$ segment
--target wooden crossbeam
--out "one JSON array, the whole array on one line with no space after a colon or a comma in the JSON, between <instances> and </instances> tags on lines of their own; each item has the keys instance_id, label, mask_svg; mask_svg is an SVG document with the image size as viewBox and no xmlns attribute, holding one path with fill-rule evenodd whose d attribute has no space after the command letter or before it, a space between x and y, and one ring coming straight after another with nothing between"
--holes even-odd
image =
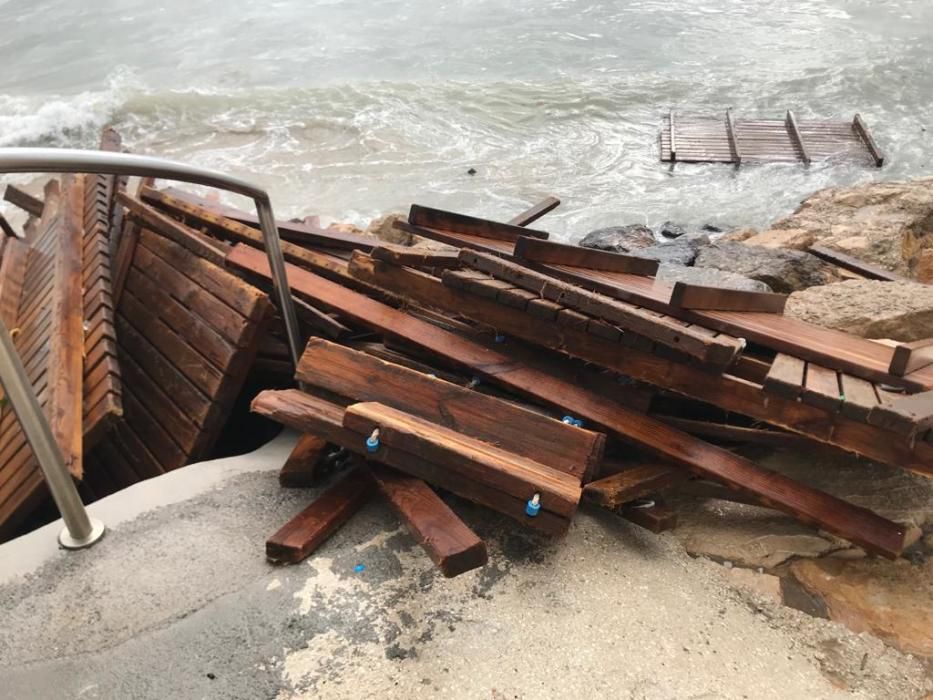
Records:
<instances>
[{"instance_id":1,"label":"wooden crossbeam","mask_svg":"<svg viewBox=\"0 0 933 700\"><path fill-rule=\"evenodd\" d=\"M899 398L893 401L880 403L873 408L868 418L869 423L912 438L917 435L933 427L933 391L929 391Z\"/></svg>"},{"instance_id":2,"label":"wooden crossbeam","mask_svg":"<svg viewBox=\"0 0 933 700\"><path fill-rule=\"evenodd\" d=\"M279 484L284 487L294 488L309 487L315 485L319 477L317 467L324 454L328 445L327 441L317 436L309 434L304 434L298 437L296 444L279 473Z\"/></svg>"},{"instance_id":3,"label":"wooden crossbeam","mask_svg":"<svg viewBox=\"0 0 933 700\"><path fill-rule=\"evenodd\" d=\"M420 249L397 245L384 244L374 248L371 253L374 258L393 264L419 268L455 268L461 265L456 250L448 251L439 251Z\"/></svg>"},{"instance_id":4,"label":"wooden crossbeam","mask_svg":"<svg viewBox=\"0 0 933 700\"><path fill-rule=\"evenodd\" d=\"M895 273L863 261L854 257L821 245L813 245L807 250L812 254L841 268L848 270L868 279L887 281L902 281L907 279Z\"/></svg>"},{"instance_id":5,"label":"wooden crossbeam","mask_svg":"<svg viewBox=\"0 0 933 700\"><path fill-rule=\"evenodd\" d=\"M889 370L893 374L900 377L933 364L933 337L912 342L899 344L895 347Z\"/></svg>"},{"instance_id":6,"label":"wooden crossbeam","mask_svg":"<svg viewBox=\"0 0 933 700\"><path fill-rule=\"evenodd\" d=\"M853 123L853 129L863 141L870 154L875 163L876 167L882 167L884 163L884 156L878 147L873 138L867 125L858 113L854 116Z\"/></svg>"},{"instance_id":7,"label":"wooden crossbeam","mask_svg":"<svg viewBox=\"0 0 933 700\"><path fill-rule=\"evenodd\" d=\"M585 499L603 507L612 509L620 507L626 503L679 484L689 478L687 472L673 465L660 462L645 461L633 464L610 463L604 466L604 471L615 472L584 485L583 495Z\"/></svg>"},{"instance_id":8,"label":"wooden crossbeam","mask_svg":"<svg viewBox=\"0 0 933 700\"><path fill-rule=\"evenodd\" d=\"M414 204L410 208L408 223L416 227L435 229L448 232L471 235L514 243L521 236L533 237L547 239L549 234L545 232L527 228L447 211Z\"/></svg>"},{"instance_id":9,"label":"wooden crossbeam","mask_svg":"<svg viewBox=\"0 0 933 700\"><path fill-rule=\"evenodd\" d=\"M521 213L511 219L507 223L515 226L526 227L560 205L560 199L553 196L548 196L538 203Z\"/></svg>"},{"instance_id":10,"label":"wooden crossbeam","mask_svg":"<svg viewBox=\"0 0 933 700\"><path fill-rule=\"evenodd\" d=\"M798 126L796 118L793 112L788 110L786 114L785 124L789 135L798 150L799 156L802 162L807 166L812 162Z\"/></svg>"},{"instance_id":11,"label":"wooden crossbeam","mask_svg":"<svg viewBox=\"0 0 933 700\"><path fill-rule=\"evenodd\" d=\"M576 246L557 243L529 237L520 237L515 244L514 255L518 260L558 265L563 265L603 271L622 272L653 277L656 273L659 265L658 261L640 257Z\"/></svg>"},{"instance_id":12,"label":"wooden crossbeam","mask_svg":"<svg viewBox=\"0 0 933 700\"><path fill-rule=\"evenodd\" d=\"M782 314L787 300L787 295L710 287L689 284L677 281L673 286L669 303L674 308L728 311L741 311L773 313Z\"/></svg>"},{"instance_id":13,"label":"wooden crossbeam","mask_svg":"<svg viewBox=\"0 0 933 700\"><path fill-rule=\"evenodd\" d=\"M0 232L4 235L9 238L18 238L18 236L13 228L9 223L2 213L0 213Z\"/></svg>"},{"instance_id":14,"label":"wooden crossbeam","mask_svg":"<svg viewBox=\"0 0 933 700\"><path fill-rule=\"evenodd\" d=\"M41 199L34 197L15 185L9 184L6 188L4 195L4 199L12 204L25 211L35 218L41 218L44 210L44 203Z\"/></svg>"}]
</instances>

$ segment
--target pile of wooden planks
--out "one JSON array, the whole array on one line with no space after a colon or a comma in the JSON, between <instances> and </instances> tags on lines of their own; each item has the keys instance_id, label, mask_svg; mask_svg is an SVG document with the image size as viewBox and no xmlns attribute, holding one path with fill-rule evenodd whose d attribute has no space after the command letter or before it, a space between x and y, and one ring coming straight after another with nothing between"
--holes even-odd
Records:
<instances>
[{"instance_id":1,"label":"pile of wooden planks","mask_svg":"<svg viewBox=\"0 0 933 700\"><path fill-rule=\"evenodd\" d=\"M506 223L415 205L398 228L448 246L408 248L298 222L278 222L291 290L307 346L296 368L289 357L281 317L272 300L270 271L255 217L212 200L144 181L132 196L123 182L83 175L49 188L39 211L23 238L5 238L0 274L0 312L15 338L76 477L93 498L227 450L230 433L242 433L248 405L259 425L285 424L302 434L279 479L284 487L326 487L265 543L268 559L294 563L308 556L370 500L385 500L446 577L481 567L488 559L485 543L456 513L457 498L467 499L547 537L566 532L580 506L600 507L656 532L677 521L663 494L677 488L719 485L721 496L772 508L886 557L897 557L905 545L905 526L759 465L732 450L735 445L828 446L928 476L933 475L933 367L928 342L889 347L784 317L784 296L660 282L655 261L554 243L535 222L559 203L551 197ZM41 477L10 413L0 422L0 503L23 504L41 494ZM120 147L113 133L104 142Z\"/></svg>"}]
</instances>

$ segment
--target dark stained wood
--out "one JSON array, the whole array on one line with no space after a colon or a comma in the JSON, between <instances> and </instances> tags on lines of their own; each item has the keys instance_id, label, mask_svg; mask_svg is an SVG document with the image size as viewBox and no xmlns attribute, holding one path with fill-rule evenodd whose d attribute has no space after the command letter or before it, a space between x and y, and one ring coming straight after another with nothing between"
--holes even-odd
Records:
<instances>
[{"instance_id":1,"label":"dark stained wood","mask_svg":"<svg viewBox=\"0 0 933 700\"><path fill-rule=\"evenodd\" d=\"M812 254L837 266L860 275L864 278L885 281L902 281L906 279L902 276L875 265L860 260L854 257L821 245L813 245L807 250Z\"/></svg>"},{"instance_id":2,"label":"dark stained wood","mask_svg":"<svg viewBox=\"0 0 933 700\"><path fill-rule=\"evenodd\" d=\"M863 421L867 421L869 413L879 402L873 384L864 379L843 373L839 373L842 396L841 412L845 415Z\"/></svg>"},{"instance_id":3,"label":"dark stained wood","mask_svg":"<svg viewBox=\"0 0 933 700\"><path fill-rule=\"evenodd\" d=\"M788 110L786 114L785 124L789 134L797 149L801 161L807 166L812 162L806 146L802 135L798 126L796 118L793 112Z\"/></svg>"},{"instance_id":4,"label":"dark stained wood","mask_svg":"<svg viewBox=\"0 0 933 700\"><path fill-rule=\"evenodd\" d=\"M778 354L775 358L764 382L764 389L769 392L790 399L797 399L802 392L805 380L806 362L790 355Z\"/></svg>"},{"instance_id":5,"label":"dark stained wood","mask_svg":"<svg viewBox=\"0 0 933 700\"><path fill-rule=\"evenodd\" d=\"M705 332L693 332L681 322L586 290L503 259L475 251L463 249L460 253L461 260L467 265L518 286L543 298L603 320L697 358L713 366L724 367L731 363L742 348L742 344L738 339L725 336L716 338ZM444 283L453 286L464 286L462 282L468 278L462 272L448 270L443 275ZM469 291L477 292L477 285L465 285Z\"/></svg>"},{"instance_id":6,"label":"dark stained wood","mask_svg":"<svg viewBox=\"0 0 933 700\"><path fill-rule=\"evenodd\" d=\"M526 227L560 205L560 199L553 196L548 196L538 203L511 219L507 223L515 226Z\"/></svg>"},{"instance_id":7,"label":"dark stained wood","mask_svg":"<svg viewBox=\"0 0 933 700\"><path fill-rule=\"evenodd\" d=\"M317 467L328 445L327 441L315 435L303 434L298 439L296 444L279 473L279 484L284 487L309 487L315 485L319 477Z\"/></svg>"},{"instance_id":8,"label":"dark stained wood","mask_svg":"<svg viewBox=\"0 0 933 700\"><path fill-rule=\"evenodd\" d=\"M890 373L900 377L933 364L933 337L908 343L898 344L895 348L889 369Z\"/></svg>"},{"instance_id":9,"label":"dark stained wood","mask_svg":"<svg viewBox=\"0 0 933 700\"><path fill-rule=\"evenodd\" d=\"M495 383L608 429L626 439L647 447L655 454L740 490L748 491L805 522L812 523L877 552L894 557L903 547L903 528L869 511L798 483L780 474L762 469L747 460L703 442L557 377L512 361L509 357L456 336L335 285L311 273L292 266L288 272L291 287L322 305L336 305L345 309L353 307L353 317L364 326L390 331L395 337L403 337L430 352L437 353ZM269 275L268 263L247 248L235 248L227 260L232 264L245 266L257 274ZM366 270L376 262L356 255L350 271L375 282L377 277ZM699 383L698 378L691 377L691 383ZM417 278L418 272L406 270Z\"/></svg>"},{"instance_id":10,"label":"dark stained wood","mask_svg":"<svg viewBox=\"0 0 933 700\"><path fill-rule=\"evenodd\" d=\"M7 241L2 261L0 261L0 319L11 332L15 327L23 286L25 282L26 262L29 252L28 245L17 239Z\"/></svg>"},{"instance_id":11,"label":"dark stained wood","mask_svg":"<svg viewBox=\"0 0 933 700\"><path fill-rule=\"evenodd\" d=\"M322 388L351 400L383 403L538 462L581 479L593 474L602 458L605 440L603 435L571 426L501 400L366 354L319 339L311 339L299 363L296 375L299 381Z\"/></svg>"},{"instance_id":12,"label":"dark stained wood","mask_svg":"<svg viewBox=\"0 0 933 700\"><path fill-rule=\"evenodd\" d=\"M1 212L0 214L0 233L4 234L7 238L19 238L16 232ZM0 245L0 251L2 251L2 245Z\"/></svg>"},{"instance_id":13,"label":"dark stained wood","mask_svg":"<svg viewBox=\"0 0 933 700\"><path fill-rule=\"evenodd\" d=\"M415 248L397 245L381 244L372 250L371 255L376 259L393 264L421 268L454 268L462 266L457 251L439 251Z\"/></svg>"},{"instance_id":14,"label":"dark stained wood","mask_svg":"<svg viewBox=\"0 0 933 700\"><path fill-rule=\"evenodd\" d=\"M515 244L514 255L517 259L542 263L566 265L596 270L614 271L646 276L652 276L656 274L659 265L658 261L635 256L558 243L529 237L519 237Z\"/></svg>"},{"instance_id":15,"label":"dark stained wood","mask_svg":"<svg viewBox=\"0 0 933 700\"><path fill-rule=\"evenodd\" d=\"M673 286L669 302L674 308L712 310L745 311L754 311L783 314L788 295L700 286L677 282Z\"/></svg>"},{"instance_id":16,"label":"dark stained wood","mask_svg":"<svg viewBox=\"0 0 933 700\"><path fill-rule=\"evenodd\" d=\"M338 321L330 315L299 299L293 300L298 319L317 331L325 337L335 340L342 340L352 335L352 330Z\"/></svg>"},{"instance_id":17,"label":"dark stained wood","mask_svg":"<svg viewBox=\"0 0 933 700\"><path fill-rule=\"evenodd\" d=\"M315 551L364 505L368 502L375 492L373 481L362 469L355 469L332 486L307 507L291 519L266 541L266 556L272 562L282 564L292 564L302 561Z\"/></svg>"},{"instance_id":18,"label":"dark stained wood","mask_svg":"<svg viewBox=\"0 0 933 700\"><path fill-rule=\"evenodd\" d=\"M44 206L43 201L27 193L15 185L8 184L5 190L4 199L19 208L24 210L32 216L38 218L42 217Z\"/></svg>"},{"instance_id":19,"label":"dark stained wood","mask_svg":"<svg viewBox=\"0 0 933 700\"><path fill-rule=\"evenodd\" d=\"M889 402L883 402L874 407L868 417L869 423L912 438L922 432L933 427L933 391L920 393L901 397Z\"/></svg>"},{"instance_id":20,"label":"dark stained wood","mask_svg":"<svg viewBox=\"0 0 933 700\"><path fill-rule=\"evenodd\" d=\"M624 518L656 534L673 529L677 524L677 516L674 510L658 496L654 496L646 502L630 504L620 507L619 514Z\"/></svg>"},{"instance_id":21,"label":"dark stained wood","mask_svg":"<svg viewBox=\"0 0 933 700\"><path fill-rule=\"evenodd\" d=\"M111 274L111 292L114 305L118 305L130 267L135 256L139 236L140 228L137 223L126 220L118 242L112 263Z\"/></svg>"},{"instance_id":22,"label":"dark stained wood","mask_svg":"<svg viewBox=\"0 0 933 700\"><path fill-rule=\"evenodd\" d=\"M368 468L380 491L393 509L444 576L450 578L485 565L488 559L485 543L450 509L424 481L381 465L371 463Z\"/></svg>"},{"instance_id":23,"label":"dark stained wood","mask_svg":"<svg viewBox=\"0 0 933 700\"><path fill-rule=\"evenodd\" d=\"M562 535L569 525L569 520L544 510L532 519L525 514L526 501L462 476L445 465L437 465L418 456L395 449L383 444L379 450L377 460L465 498L498 511L529 527L550 535ZM363 437L343 427L344 408L297 390L263 391L252 402L253 411L300 431L316 434L350 451L368 458L372 456L365 449Z\"/></svg>"},{"instance_id":24,"label":"dark stained wood","mask_svg":"<svg viewBox=\"0 0 933 700\"><path fill-rule=\"evenodd\" d=\"M523 236L547 239L549 234L545 232L460 214L443 210L413 204L410 209L408 221L412 226L449 232L476 236L514 243L518 238Z\"/></svg>"},{"instance_id":25,"label":"dark stained wood","mask_svg":"<svg viewBox=\"0 0 933 700\"><path fill-rule=\"evenodd\" d=\"M835 370L831 370L811 362L807 364L805 383L801 398L806 402L832 412L840 410L842 400L842 396L838 374Z\"/></svg>"},{"instance_id":26,"label":"dark stained wood","mask_svg":"<svg viewBox=\"0 0 933 700\"><path fill-rule=\"evenodd\" d=\"M876 167L882 167L884 163L884 157L874 140L867 125L857 112L854 117L853 122L853 128L855 131L864 142L875 163Z\"/></svg>"},{"instance_id":27,"label":"dark stained wood","mask_svg":"<svg viewBox=\"0 0 933 700\"><path fill-rule=\"evenodd\" d=\"M661 462L642 462L638 463L618 465L621 470L584 485L583 495L586 500L607 508L614 509L626 503L646 496L657 491L675 486L688 478L688 473L679 467Z\"/></svg>"},{"instance_id":28,"label":"dark stained wood","mask_svg":"<svg viewBox=\"0 0 933 700\"><path fill-rule=\"evenodd\" d=\"M665 415L653 414L657 418L674 427L692 435L731 442L766 445L774 447L794 447L801 448L812 447L812 441L806 437L793 433L774 430L737 426L723 423L683 418Z\"/></svg>"}]
</instances>

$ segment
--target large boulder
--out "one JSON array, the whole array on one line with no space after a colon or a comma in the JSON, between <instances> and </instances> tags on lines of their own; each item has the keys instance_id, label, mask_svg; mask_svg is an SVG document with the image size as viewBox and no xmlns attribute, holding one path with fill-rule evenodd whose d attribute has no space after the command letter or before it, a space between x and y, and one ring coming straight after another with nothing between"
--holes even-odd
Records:
<instances>
[{"instance_id":1,"label":"large boulder","mask_svg":"<svg viewBox=\"0 0 933 700\"><path fill-rule=\"evenodd\" d=\"M775 292L787 293L837 281L841 278L836 270L811 254L800 251L768 248L730 241L721 241L700 249L693 265L699 267L712 268L741 275L765 283Z\"/></svg>"},{"instance_id":2,"label":"large boulder","mask_svg":"<svg viewBox=\"0 0 933 700\"><path fill-rule=\"evenodd\" d=\"M641 224L632 224L623 226L616 226L598 229L590 232L579 242L579 246L618 253L629 253L635 250L655 245L657 242L651 229Z\"/></svg>"},{"instance_id":3,"label":"large boulder","mask_svg":"<svg viewBox=\"0 0 933 700\"><path fill-rule=\"evenodd\" d=\"M843 188L832 188L819 191L808 197L794 213L774 224L771 229L803 231L813 235L815 242L924 282L933 282L933 176L909 181L881 182Z\"/></svg>"},{"instance_id":4,"label":"large boulder","mask_svg":"<svg viewBox=\"0 0 933 700\"><path fill-rule=\"evenodd\" d=\"M418 237L412 234L394 227L395 221L407 221L407 217L403 214L397 213L391 213L372 220L365 231L366 234L374 236L388 243L408 246L413 245Z\"/></svg>"},{"instance_id":5,"label":"large boulder","mask_svg":"<svg viewBox=\"0 0 933 700\"><path fill-rule=\"evenodd\" d=\"M869 338L887 338L900 341L911 341L933 336L933 286L909 281L893 282L866 280L851 280L819 287L814 287L791 294L786 305L785 314L820 326L838 329Z\"/></svg>"},{"instance_id":6,"label":"large boulder","mask_svg":"<svg viewBox=\"0 0 933 700\"><path fill-rule=\"evenodd\" d=\"M682 265L662 262L659 266L656 277L659 280L671 283L680 282L700 286L758 292L771 292L770 287L763 283L737 274L709 268L690 267Z\"/></svg>"},{"instance_id":7,"label":"large boulder","mask_svg":"<svg viewBox=\"0 0 933 700\"><path fill-rule=\"evenodd\" d=\"M631 251L631 255L657 260L663 263L668 263L680 265L692 265L700 248L710 243L709 235L701 233L683 235L672 241Z\"/></svg>"}]
</instances>

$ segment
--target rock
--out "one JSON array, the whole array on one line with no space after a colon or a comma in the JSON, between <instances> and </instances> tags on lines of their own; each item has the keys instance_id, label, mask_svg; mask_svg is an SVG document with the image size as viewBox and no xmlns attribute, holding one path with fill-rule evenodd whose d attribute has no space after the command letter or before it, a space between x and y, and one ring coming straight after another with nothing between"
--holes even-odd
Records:
<instances>
[{"instance_id":1,"label":"rock","mask_svg":"<svg viewBox=\"0 0 933 700\"><path fill-rule=\"evenodd\" d=\"M377 218L371 221L367 228L365 233L376 237L388 243L403 245L412 245L417 237L407 232L393 227L395 221L408 221L405 215L397 213L391 213L381 217Z\"/></svg>"},{"instance_id":2,"label":"rock","mask_svg":"<svg viewBox=\"0 0 933 700\"><path fill-rule=\"evenodd\" d=\"M841 278L833 268L811 254L800 251L767 248L729 241L720 241L700 249L694 263L696 267L713 268L742 275L766 283L774 292L787 293L837 281Z\"/></svg>"},{"instance_id":3,"label":"rock","mask_svg":"<svg viewBox=\"0 0 933 700\"><path fill-rule=\"evenodd\" d=\"M712 224L706 223L701 227L701 231L708 233L722 233L725 229L718 226Z\"/></svg>"},{"instance_id":4,"label":"rock","mask_svg":"<svg viewBox=\"0 0 933 700\"><path fill-rule=\"evenodd\" d=\"M340 233L345 233L357 235L361 235L365 232L355 225L346 223L333 223L328 226L326 230L332 231Z\"/></svg>"},{"instance_id":5,"label":"rock","mask_svg":"<svg viewBox=\"0 0 933 700\"><path fill-rule=\"evenodd\" d=\"M870 632L904 652L933 659L933 559L920 566L913 566L905 560L866 559L854 561L825 559L795 561L790 567L791 574L810 594L819 597L823 602L830 618L845 625L855 632Z\"/></svg>"},{"instance_id":6,"label":"rock","mask_svg":"<svg viewBox=\"0 0 933 700\"><path fill-rule=\"evenodd\" d=\"M816 240L816 236L812 232L800 229L793 229L777 230L773 229L744 238L744 244L770 248L784 248L800 250L807 250Z\"/></svg>"},{"instance_id":7,"label":"rock","mask_svg":"<svg viewBox=\"0 0 933 700\"><path fill-rule=\"evenodd\" d=\"M695 285L747 291L756 291L767 292L771 291L770 287L762 282L732 273L709 268L688 267L681 265L662 262L658 269L656 279L672 283L679 281Z\"/></svg>"},{"instance_id":8,"label":"rock","mask_svg":"<svg viewBox=\"0 0 933 700\"><path fill-rule=\"evenodd\" d=\"M774 224L771 229L794 229L811 232L818 243L923 282L933 282L933 205L933 176L909 181L879 182L844 188L832 188L819 191L808 197L794 213Z\"/></svg>"},{"instance_id":9,"label":"rock","mask_svg":"<svg viewBox=\"0 0 933 700\"><path fill-rule=\"evenodd\" d=\"M662 237L670 239L674 239L686 234L687 230L684 226L668 221L660 227L659 232Z\"/></svg>"},{"instance_id":10,"label":"rock","mask_svg":"<svg viewBox=\"0 0 933 700\"><path fill-rule=\"evenodd\" d=\"M866 280L851 280L820 287L816 287L790 294L784 314L824 327L839 329L867 338L887 338L899 341L919 340L933 335L933 286L912 282L893 282Z\"/></svg>"},{"instance_id":11,"label":"rock","mask_svg":"<svg viewBox=\"0 0 933 700\"><path fill-rule=\"evenodd\" d=\"M627 253L642 248L654 246L657 242L651 229L641 224L630 224L632 225L609 227L595 230L589 233L579 242L579 246L619 253Z\"/></svg>"},{"instance_id":12,"label":"rock","mask_svg":"<svg viewBox=\"0 0 933 700\"><path fill-rule=\"evenodd\" d=\"M739 242L744 241L760 233L755 228L745 228L743 229L738 229L725 233L716 240L721 241L735 241Z\"/></svg>"},{"instance_id":13,"label":"rock","mask_svg":"<svg viewBox=\"0 0 933 700\"><path fill-rule=\"evenodd\" d=\"M693 263L700 248L710 243L709 237L705 234L686 234L673 241L631 251L631 255L658 260L663 263L671 263L685 266Z\"/></svg>"},{"instance_id":14,"label":"rock","mask_svg":"<svg viewBox=\"0 0 933 700\"><path fill-rule=\"evenodd\" d=\"M759 573L749 569L741 568L731 568L728 572L728 579L741 588L752 591L779 604L783 602L780 578L771 574Z\"/></svg>"}]
</instances>

